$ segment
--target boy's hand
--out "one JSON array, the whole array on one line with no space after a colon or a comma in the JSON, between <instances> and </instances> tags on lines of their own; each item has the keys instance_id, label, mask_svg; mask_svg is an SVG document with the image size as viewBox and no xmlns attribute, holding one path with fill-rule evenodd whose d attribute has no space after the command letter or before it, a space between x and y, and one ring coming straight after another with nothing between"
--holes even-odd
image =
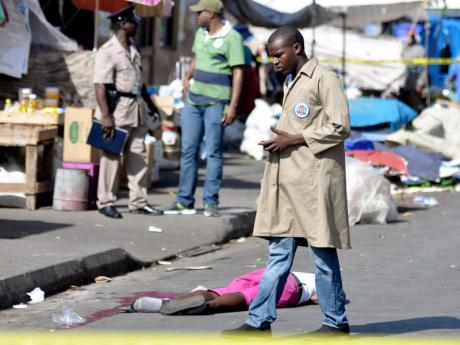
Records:
<instances>
[{"instance_id":1,"label":"boy's hand","mask_svg":"<svg viewBox=\"0 0 460 345\"><path fill-rule=\"evenodd\" d=\"M282 151L291 146L296 145L302 145L302 144L306 145L305 141L301 135L294 135L284 131L277 129L273 127L270 129L277 135L271 139L264 141L262 141L258 144L263 146L265 151L272 152L277 152Z\"/></svg>"}]
</instances>

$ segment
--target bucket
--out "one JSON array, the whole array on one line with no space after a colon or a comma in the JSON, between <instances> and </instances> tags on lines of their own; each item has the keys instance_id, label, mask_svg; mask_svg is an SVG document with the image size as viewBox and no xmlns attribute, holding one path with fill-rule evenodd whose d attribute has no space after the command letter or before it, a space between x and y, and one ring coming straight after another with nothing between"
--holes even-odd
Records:
<instances>
[{"instance_id":1,"label":"bucket","mask_svg":"<svg viewBox=\"0 0 460 345\"><path fill-rule=\"evenodd\" d=\"M77 169L57 169L53 197L53 209L63 211L79 211L87 209L88 193L88 177L85 171Z\"/></svg>"}]
</instances>

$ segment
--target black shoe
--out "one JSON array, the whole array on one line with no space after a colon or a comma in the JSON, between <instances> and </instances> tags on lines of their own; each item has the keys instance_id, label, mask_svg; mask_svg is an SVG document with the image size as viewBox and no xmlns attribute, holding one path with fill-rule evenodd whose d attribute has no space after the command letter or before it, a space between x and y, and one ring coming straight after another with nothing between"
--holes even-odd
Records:
<instances>
[{"instance_id":1,"label":"black shoe","mask_svg":"<svg viewBox=\"0 0 460 345\"><path fill-rule=\"evenodd\" d=\"M117 210L114 206L107 206L100 209L99 208L99 212L107 217L112 218L119 219L123 218L122 216Z\"/></svg>"},{"instance_id":2,"label":"black shoe","mask_svg":"<svg viewBox=\"0 0 460 345\"><path fill-rule=\"evenodd\" d=\"M173 299L167 302L163 303L160 309L160 313L164 315L196 315L203 314L207 308L207 304L204 296L200 295L196 295L185 298L181 298Z\"/></svg>"},{"instance_id":3,"label":"black shoe","mask_svg":"<svg viewBox=\"0 0 460 345\"><path fill-rule=\"evenodd\" d=\"M350 331L348 323L339 328L334 327L323 324L320 328L312 332L308 333L308 335L315 336L345 336L349 335Z\"/></svg>"},{"instance_id":4,"label":"black shoe","mask_svg":"<svg viewBox=\"0 0 460 345\"><path fill-rule=\"evenodd\" d=\"M235 329L226 330L222 332L223 337L224 336L246 335L248 335L271 336L271 327L269 324L265 325L262 325L260 328L254 327L246 323L242 324L242 325Z\"/></svg>"},{"instance_id":5,"label":"black shoe","mask_svg":"<svg viewBox=\"0 0 460 345\"><path fill-rule=\"evenodd\" d=\"M147 204L143 207L135 209L129 211L129 213L139 214L150 215L154 215L154 216L163 214L163 211L162 211L151 206Z\"/></svg>"}]
</instances>

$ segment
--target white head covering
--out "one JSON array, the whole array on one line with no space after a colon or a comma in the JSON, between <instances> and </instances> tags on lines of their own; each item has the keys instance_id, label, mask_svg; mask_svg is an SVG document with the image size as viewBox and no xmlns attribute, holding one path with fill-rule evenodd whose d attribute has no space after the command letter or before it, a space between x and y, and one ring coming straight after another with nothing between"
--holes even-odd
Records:
<instances>
[{"instance_id":1,"label":"white head covering","mask_svg":"<svg viewBox=\"0 0 460 345\"><path fill-rule=\"evenodd\" d=\"M313 273L297 272L292 272L298 279L302 285L302 294L297 304L301 304L306 302L310 300L311 296L314 292L316 292L315 280L315 276Z\"/></svg>"}]
</instances>

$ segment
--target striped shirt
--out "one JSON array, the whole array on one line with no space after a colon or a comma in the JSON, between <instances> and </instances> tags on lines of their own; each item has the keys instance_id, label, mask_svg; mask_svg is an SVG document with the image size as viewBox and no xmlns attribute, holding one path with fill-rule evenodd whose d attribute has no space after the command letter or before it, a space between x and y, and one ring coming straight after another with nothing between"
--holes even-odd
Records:
<instances>
[{"instance_id":1,"label":"striped shirt","mask_svg":"<svg viewBox=\"0 0 460 345\"><path fill-rule=\"evenodd\" d=\"M231 27L228 20L217 34L210 36L207 30L202 28L198 29L195 36L193 47L193 51L196 58L196 64L189 94L189 103L197 105L201 105L221 103L225 104L229 103L231 97L232 75L232 67L242 65L245 63L244 57L243 42L241 35Z\"/></svg>"}]
</instances>

